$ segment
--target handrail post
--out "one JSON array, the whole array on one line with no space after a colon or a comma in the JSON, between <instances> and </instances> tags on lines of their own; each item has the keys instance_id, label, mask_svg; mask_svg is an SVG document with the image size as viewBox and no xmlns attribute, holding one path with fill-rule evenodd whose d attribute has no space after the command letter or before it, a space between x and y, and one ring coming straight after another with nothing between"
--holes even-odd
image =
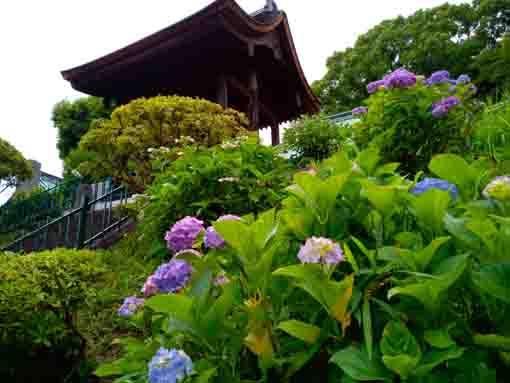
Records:
<instances>
[{"instance_id":1,"label":"handrail post","mask_svg":"<svg viewBox=\"0 0 510 383\"><path fill-rule=\"evenodd\" d=\"M86 240L86 228L89 209L89 205L90 199L89 193L85 193L82 203L79 219L78 235L77 248L82 249Z\"/></svg>"}]
</instances>

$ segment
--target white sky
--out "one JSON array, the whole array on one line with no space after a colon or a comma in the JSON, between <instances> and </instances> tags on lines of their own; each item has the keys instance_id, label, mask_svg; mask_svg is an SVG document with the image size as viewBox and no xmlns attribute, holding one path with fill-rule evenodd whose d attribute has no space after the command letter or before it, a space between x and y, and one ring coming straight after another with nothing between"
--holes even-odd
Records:
<instances>
[{"instance_id":1,"label":"white sky","mask_svg":"<svg viewBox=\"0 0 510 383\"><path fill-rule=\"evenodd\" d=\"M80 96L60 75L60 71L85 63L124 46L172 24L206 6L213 0L147 0L143 1L97 0L75 1L53 0L46 1L26 0L4 0L0 7L0 103L3 113L0 129L0 136L13 144L29 159L35 159L43 163L43 171L57 175L61 175L62 167L56 148L56 130L52 125L50 118L52 107L58 100ZM302 66L310 83L324 76L326 59L336 50L340 50L353 45L358 36L383 20L400 15L408 15L420 8L432 7L442 4L446 0L353 0L349 1L333 0L277 0L278 7L285 10L288 16ZM265 0L237 0L248 13L263 7ZM461 3L456 0L450 3Z\"/></svg>"}]
</instances>

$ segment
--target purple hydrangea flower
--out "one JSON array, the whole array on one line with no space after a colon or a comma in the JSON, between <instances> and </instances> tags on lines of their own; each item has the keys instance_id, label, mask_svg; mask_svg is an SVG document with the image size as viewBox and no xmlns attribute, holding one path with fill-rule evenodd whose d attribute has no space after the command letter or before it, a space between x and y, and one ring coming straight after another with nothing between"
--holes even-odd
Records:
<instances>
[{"instance_id":1,"label":"purple hydrangea flower","mask_svg":"<svg viewBox=\"0 0 510 383\"><path fill-rule=\"evenodd\" d=\"M193 364L191 359L183 350L169 349L171 350L161 347L148 365L149 369L148 378L149 376L149 383L175 383L183 380L187 377L191 375L193 368Z\"/></svg>"},{"instance_id":2,"label":"purple hydrangea flower","mask_svg":"<svg viewBox=\"0 0 510 383\"><path fill-rule=\"evenodd\" d=\"M445 180L432 178L425 178L425 179L416 184L410 191L412 194L419 195L431 189L437 189L446 191L450 191L452 198L457 199L458 195L458 190L456 185L452 184Z\"/></svg>"},{"instance_id":3,"label":"purple hydrangea flower","mask_svg":"<svg viewBox=\"0 0 510 383\"><path fill-rule=\"evenodd\" d=\"M459 98L455 96L450 96L437 102L432 105L432 114L435 118L439 118L444 116L448 114L451 109L457 105L459 105L461 102Z\"/></svg>"},{"instance_id":4,"label":"purple hydrangea flower","mask_svg":"<svg viewBox=\"0 0 510 383\"><path fill-rule=\"evenodd\" d=\"M216 286L221 286L229 283L230 281L230 279L223 273L219 275L214 279L213 284Z\"/></svg>"},{"instance_id":5,"label":"purple hydrangea flower","mask_svg":"<svg viewBox=\"0 0 510 383\"><path fill-rule=\"evenodd\" d=\"M174 293L183 289L190 280L193 269L190 264L183 260L174 259L167 263L159 266L155 273L149 277L143 287L142 291L146 297L151 296L157 293Z\"/></svg>"},{"instance_id":6,"label":"purple hydrangea flower","mask_svg":"<svg viewBox=\"0 0 510 383\"><path fill-rule=\"evenodd\" d=\"M471 82L471 80L470 76L466 74L463 74L459 76L457 80L457 83L462 84L467 84Z\"/></svg>"},{"instance_id":7,"label":"purple hydrangea flower","mask_svg":"<svg viewBox=\"0 0 510 383\"><path fill-rule=\"evenodd\" d=\"M488 184L485 188L482 193L484 197L500 201L510 201L510 176L498 176Z\"/></svg>"},{"instance_id":8,"label":"purple hydrangea flower","mask_svg":"<svg viewBox=\"0 0 510 383\"><path fill-rule=\"evenodd\" d=\"M425 82L427 85L431 85L447 83L450 81L450 74L449 72L445 70L440 70L442 71L437 71L433 73L432 74Z\"/></svg>"},{"instance_id":9,"label":"purple hydrangea flower","mask_svg":"<svg viewBox=\"0 0 510 383\"><path fill-rule=\"evenodd\" d=\"M220 249L224 248L225 244L225 240L219 235L212 225L211 227L207 228L205 236L204 243L205 247L211 249Z\"/></svg>"},{"instance_id":10,"label":"purple hydrangea flower","mask_svg":"<svg viewBox=\"0 0 510 383\"><path fill-rule=\"evenodd\" d=\"M398 88L407 88L415 86L417 82L417 76L413 73L403 68L401 68L396 70L390 74L384 77L385 87L389 89Z\"/></svg>"},{"instance_id":11,"label":"purple hydrangea flower","mask_svg":"<svg viewBox=\"0 0 510 383\"><path fill-rule=\"evenodd\" d=\"M369 83L367 86L367 90L369 94L372 94L379 90L380 88L385 86L385 81L383 80L380 80Z\"/></svg>"},{"instance_id":12,"label":"purple hydrangea flower","mask_svg":"<svg viewBox=\"0 0 510 383\"><path fill-rule=\"evenodd\" d=\"M318 263L326 265L334 265L344 260L343 252L339 245L331 240L326 238L310 237L301 248L298 254L298 257L302 263Z\"/></svg>"},{"instance_id":13,"label":"purple hydrangea flower","mask_svg":"<svg viewBox=\"0 0 510 383\"><path fill-rule=\"evenodd\" d=\"M143 306L145 300L142 298L138 298L134 296L126 297L122 305L118 310L118 314L119 316L128 317L132 316L137 310L140 306Z\"/></svg>"},{"instance_id":14,"label":"purple hydrangea flower","mask_svg":"<svg viewBox=\"0 0 510 383\"><path fill-rule=\"evenodd\" d=\"M362 115L366 115L368 112L368 108L363 106L362 106L355 108L352 110L352 114L355 116Z\"/></svg>"},{"instance_id":15,"label":"purple hydrangea flower","mask_svg":"<svg viewBox=\"0 0 510 383\"><path fill-rule=\"evenodd\" d=\"M166 233L165 238L169 249L176 253L180 251L192 248L199 234L204 230L203 221L197 219L193 217L187 217L175 223L171 230Z\"/></svg>"}]
</instances>

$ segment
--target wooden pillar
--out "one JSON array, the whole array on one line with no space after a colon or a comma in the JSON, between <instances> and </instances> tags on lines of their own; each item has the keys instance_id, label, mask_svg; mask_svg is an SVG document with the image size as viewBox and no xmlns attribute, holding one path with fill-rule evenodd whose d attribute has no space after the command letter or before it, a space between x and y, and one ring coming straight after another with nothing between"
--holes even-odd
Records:
<instances>
[{"instance_id":1,"label":"wooden pillar","mask_svg":"<svg viewBox=\"0 0 510 383\"><path fill-rule=\"evenodd\" d=\"M254 69L250 74L249 85L250 97L249 112L249 116L252 127L256 130L260 129L259 128L259 122L260 120L259 115L260 111L258 85L257 75Z\"/></svg>"},{"instance_id":2,"label":"wooden pillar","mask_svg":"<svg viewBox=\"0 0 510 383\"><path fill-rule=\"evenodd\" d=\"M271 137L272 145L275 146L280 144L280 132L279 125L275 123L272 127L271 125Z\"/></svg>"},{"instance_id":3,"label":"wooden pillar","mask_svg":"<svg viewBox=\"0 0 510 383\"><path fill-rule=\"evenodd\" d=\"M217 86L217 103L221 105L225 108L228 108L228 89L227 80L225 76L224 75L220 75L218 79Z\"/></svg>"}]
</instances>

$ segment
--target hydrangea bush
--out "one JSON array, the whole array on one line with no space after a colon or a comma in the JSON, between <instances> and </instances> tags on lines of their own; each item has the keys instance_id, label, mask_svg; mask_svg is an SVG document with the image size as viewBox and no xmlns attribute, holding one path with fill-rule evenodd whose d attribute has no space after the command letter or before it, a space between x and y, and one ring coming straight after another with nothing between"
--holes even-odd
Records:
<instances>
[{"instance_id":1,"label":"hydrangea bush","mask_svg":"<svg viewBox=\"0 0 510 383\"><path fill-rule=\"evenodd\" d=\"M370 83L367 88L370 96L366 101L366 105L354 109L353 114L362 119L352 129L352 138L361 149L372 146L379 148L384 159L389 162L400 162L402 171L414 174L425 169L434 154L443 153L462 153L469 148L474 116L472 97L477 91L467 75L463 75L456 79L452 79L448 71L437 71L427 78L412 73L401 67L380 80Z\"/></svg>"},{"instance_id":2,"label":"hydrangea bush","mask_svg":"<svg viewBox=\"0 0 510 383\"><path fill-rule=\"evenodd\" d=\"M314 173L302 172L296 174L281 207L253 216L211 220L196 233L197 226L177 222L170 232L179 229L185 237L195 237L194 243L186 242L187 250L167 255L170 259L148 281L157 287L131 317L133 324L146 329L146 338L124 340L125 352L119 360L104 364L95 372L99 376L121 376L117 381L174 382L393 382L427 383L436 382L505 382L509 366L510 332L506 318L510 309L510 259L508 253L510 226L510 199L508 178L488 179L485 171L453 154L436 155L427 166L435 178L409 180L395 173L398 163L383 164L377 151L367 149L351 160L341 152L322 162ZM413 86L412 82L397 76L391 84ZM178 264L183 267L173 268L168 264Z\"/></svg>"}]
</instances>

